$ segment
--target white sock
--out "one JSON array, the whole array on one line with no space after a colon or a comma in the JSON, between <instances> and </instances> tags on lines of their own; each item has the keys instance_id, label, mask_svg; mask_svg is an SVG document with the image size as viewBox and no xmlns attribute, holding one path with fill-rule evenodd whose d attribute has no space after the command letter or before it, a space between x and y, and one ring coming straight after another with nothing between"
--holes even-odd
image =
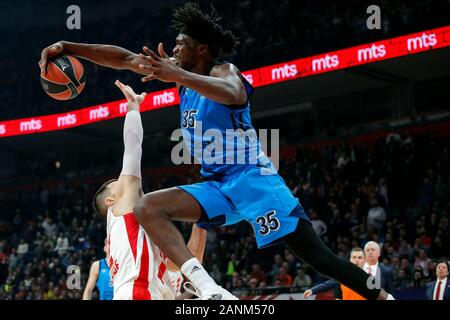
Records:
<instances>
[{"instance_id":1,"label":"white sock","mask_svg":"<svg viewBox=\"0 0 450 320\"><path fill-rule=\"evenodd\" d=\"M206 271L201 264L198 259L194 257L190 259L183 264L181 268L182 273L199 289L200 293L204 292L206 290L217 287L217 285L215 282Z\"/></svg>"},{"instance_id":2,"label":"white sock","mask_svg":"<svg viewBox=\"0 0 450 320\"><path fill-rule=\"evenodd\" d=\"M388 296L386 300L395 300L395 299L392 295L388 293Z\"/></svg>"}]
</instances>

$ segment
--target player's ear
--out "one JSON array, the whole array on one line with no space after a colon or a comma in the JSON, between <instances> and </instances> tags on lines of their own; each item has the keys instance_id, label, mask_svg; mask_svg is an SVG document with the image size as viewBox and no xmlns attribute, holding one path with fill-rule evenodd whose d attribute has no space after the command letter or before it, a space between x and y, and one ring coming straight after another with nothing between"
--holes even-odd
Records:
<instances>
[{"instance_id":1,"label":"player's ear","mask_svg":"<svg viewBox=\"0 0 450 320\"><path fill-rule=\"evenodd\" d=\"M113 205L114 205L114 198L113 198L110 196L109 196L105 198L104 203L107 206L105 207L109 207Z\"/></svg>"},{"instance_id":2,"label":"player's ear","mask_svg":"<svg viewBox=\"0 0 450 320\"><path fill-rule=\"evenodd\" d=\"M209 46L206 44L199 44L198 49L199 54L202 55L207 55L209 51Z\"/></svg>"}]
</instances>

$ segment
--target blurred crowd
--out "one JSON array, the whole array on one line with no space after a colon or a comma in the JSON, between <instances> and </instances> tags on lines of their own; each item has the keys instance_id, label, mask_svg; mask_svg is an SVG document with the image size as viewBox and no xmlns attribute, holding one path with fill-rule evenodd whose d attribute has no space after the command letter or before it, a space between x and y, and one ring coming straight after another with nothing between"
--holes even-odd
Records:
<instances>
[{"instance_id":1,"label":"blurred crowd","mask_svg":"<svg viewBox=\"0 0 450 320\"><path fill-rule=\"evenodd\" d=\"M326 1L255 0L235 1L217 0L212 2L222 17L223 24L234 32L240 40L240 44L235 55L230 59L242 70L279 62L399 35L447 25L450 11L450 3L444 0L394 1L385 0L376 2L381 10L382 30L369 30L366 25L368 2L352 0ZM172 7L177 5L168 3L157 10L147 4L143 7L135 8L125 15L114 17L106 17L93 21L84 19L82 29L71 31L62 26L46 27L37 27L33 30L12 31L0 31L2 38L7 45L0 48L0 56L5 63L0 64L0 73L7 76L7 90L0 91L0 99L6 107L0 109L0 120L5 120L54 113L60 113L122 98L116 89L111 91L115 78L133 86L136 91L150 91L167 87L167 84L157 83L141 84L140 77L129 72L120 72L104 68L88 63L83 63L87 77L87 85L82 94L74 100L62 103L48 97L40 88L38 64L41 50L47 46L59 40L92 43L106 43L122 46L134 52L140 52L144 44L154 49L161 40L170 54L176 34L169 27ZM210 0L201 0L202 7L208 11Z\"/></svg>"},{"instance_id":2,"label":"blurred crowd","mask_svg":"<svg viewBox=\"0 0 450 320\"><path fill-rule=\"evenodd\" d=\"M295 157L282 159L279 172L310 216L315 230L333 251L347 260L352 247L362 247L372 239L381 245L381 262L393 271L394 285L397 289L421 287L434 278L436 261L443 257L449 258L450 246L449 206L449 186L450 180L449 141L428 135L409 136L392 133L385 139L378 140L372 145L359 146L341 142L321 147L298 147ZM81 290L67 288L68 266L78 266L82 290L86 282L90 264L95 260L104 257L103 242L105 235L105 224L93 215L90 205L91 196L109 173L85 170L78 178L90 177L82 183L70 183L70 179L60 180L51 187L12 190L0 194L0 299L81 299ZM239 296L301 291L323 280L311 267L299 260L283 245L272 246L263 250L257 250L251 228L245 222L232 227L209 230L204 265L216 281ZM162 179L156 179L144 171L144 190L148 191L199 180L198 175L194 169L184 176L167 175ZM177 223L187 239L191 229L188 223Z\"/></svg>"}]
</instances>

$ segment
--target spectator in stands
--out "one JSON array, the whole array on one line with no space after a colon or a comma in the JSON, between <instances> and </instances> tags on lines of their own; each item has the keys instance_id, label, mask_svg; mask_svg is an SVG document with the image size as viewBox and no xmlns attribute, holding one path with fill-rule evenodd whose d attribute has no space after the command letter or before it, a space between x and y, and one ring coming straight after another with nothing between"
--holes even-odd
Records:
<instances>
[{"instance_id":1,"label":"spectator in stands","mask_svg":"<svg viewBox=\"0 0 450 320\"><path fill-rule=\"evenodd\" d=\"M271 277L275 277L279 272L283 262L282 258L280 254L276 254L274 257L274 262L272 266L271 271L270 273Z\"/></svg>"},{"instance_id":2,"label":"spectator in stands","mask_svg":"<svg viewBox=\"0 0 450 320\"><path fill-rule=\"evenodd\" d=\"M57 296L56 297L57 292L55 292L55 287L53 282L49 282L47 291L45 292L44 296L44 300L55 300Z\"/></svg>"},{"instance_id":3,"label":"spectator in stands","mask_svg":"<svg viewBox=\"0 0 450 320\"><path fill-rule=\"evenodd\" d=\"M323 221L318 218L317 213L313 210L311 210L310 215L311 222L314 230L320 237L323 237L327 232L327 227L325 223Z\"/></svg>"},{"instance_id":4,"label":"spectator in stands","mask_svg":"<svg viewBox=\"0 0 450 320\"><path fill-rule=\"evenodd\" d=\"M414 267L416 268L420 268L422 271L424 276L427 277L429 276L429 265L431 261L432 260L428 258L426 253L424 250L420 250L419 254L415 261Z\"/></svg>"},{"instance_id":5,"label":"spectator in stands","mask_svg":"<svg viewBox=\"0 0 450 320\"><path fill-rule=\"evenodd\" d=\"M420 268L416 268L414 272L414 277L412 281L411 286L415 288L419 288L424 287L426 282L426 279L423 275L423 270Z\"/></svg>"},{"instance_id":6,"label":"spectator in stands","mask_svg":"<svg viewBox=\"0 0 450 320\"><path fill-rule=\"evenodd\" d=\"M290 276L286 267L287 266L282 266L280 269L279 273L275 276L275 280L274 285L284 286L285 287L291 286L293 282L293 280L292 276Z\"/></svg>"},{"instance_id":7,"label":"spectator in stands","mask_svg":"<svg viewBox=\"0 0 450 320\"><path fill-rule=\"evenodd\" d=\"M232 276L235 272L239 270L240 261L239 260L238 261L235 253L233 253L230 255L230 259L228 263L227 264L227 270L226 275L228 276Z\"/></svg>"},{"instance_id":8,"label":"spectator in stands","mask_svg":"<svg viewBox=\"0 0 450 320\"><path fill-rule=\"evenodd\" d=\"M296 287L303 287L307 286L308 287L312 284L312 280L310 276L306 274L305 273L304 269L300 268L298 269L297 270L297 274L295 278L294 279L293 286Z\"/></svg>"},{"instance_id":9,"label":"spectator in stands","mask_svg":"<svg viewBox=\"0 0 450 320\"><path fill-rule=\"evenodd\" d=\"M267 277L266 274L261 268L259 264L253 264L252 267L252 271L250 274L251 278L257 281L255 285L258 286L261 282L265 282L267 281Z\"/></svg>"},{"instance_id":10,"label":"spectator in stands","mask_svg":"<svg viewBox=\"0 0 450 320\"><path fill-rule=\"evenodd\" d=\"M412 248L407 242L404 238L400 241L400 245L398 251L399 256L405 256L409 258L412 258L414 254L414 250Z\"/></svg>"},{"instance_id":11,"label":"spectator in stands","mask_svg":"<svg viewBox=\"0 0 450 320\"><path fill-rule=\"evenodd\" d=\"M448 280L449 272L449 265L446 259L441 259L437 265L436 273L437 275L437 279L431 282L427 285L426 294L428 300L450 300L450 285Z\"/></svg>"},{"instance_id":12,"label":"spectator in stands","mask_svg":"<svg viewBox=\"0 0 450 320\"><path fill-rule=\"evenodd\" d=\"M383 226L386 221L387 217L384 208L379 205L378 201L374 198L370 201L371 206L369 210L368 209L367 222L367 226L371 228L378 234L382 231Z\"/></svg>"},{"instance_id":13,"label":"spectator in stands","mask_svg":"<svg viewBox=\"0 0 450 320\"><path fill-rule=\"evenodd\" d=\"M395 283L395 287L398 289L405 289L410 287L410 279L409 281L406 273L404 269L399 269L398 274L394 283Z\"/></svg>"},{"instance_id":14,"label":"spectator in stands","mask_svg":"<svg viewBox=\"0 0 450 320\"><path fill-rule=\"evenodd\" d=\"M287 269L289 273L293 276L295 275L293 274L301 265L297 259L289 250L285 250L285 255L284 253L285 258L285 262L282 263L285 264L286 264L288 268Z\"/></svg>"},{"instance_id":15,"label":"spectator in stands","mask_svg":"<svg viewBox=\"0 0 450 320\"><path fill-rule=\"evenodd\" d=\"M20 243L17 249L17 253L20 260L21 259L28 253L29 248L28 243L24 243L26 242L22 239L21 238Z\"/></svg>"},{"instance_id":16,"label":"spectator in stands","mask_svg":"<svg viewBox=\"0 0 450 320\"><path fill-rule=\"evenodd\" d=\"M63 255L69 248L69 245L67 236L63 236L63 235L60 231L58 238L56 242L56 245L54 249L59 255Z\"/></svg>"},{"instance_id":17,"label":"spectator in stands","mask_svg":"<svg viewBox=\"0 0 450 320\"><path fill-rule=\"evenodd\" d=\"M209 273L212 278L213 278L216 283L222 283L222 273L219 268L217 264L214 264L212 268L212 271Z\"/></svg>"}]
</instances>

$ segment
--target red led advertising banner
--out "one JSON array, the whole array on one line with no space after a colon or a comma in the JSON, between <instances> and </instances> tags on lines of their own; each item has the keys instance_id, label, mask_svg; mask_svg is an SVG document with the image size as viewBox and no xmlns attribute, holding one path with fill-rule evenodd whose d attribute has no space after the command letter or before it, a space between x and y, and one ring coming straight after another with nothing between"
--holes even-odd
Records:
<instances>
[{"instance_id":1,"label":"red led advertising banner","mask_svg":"<svg viewBox=\"0 0 450 320\"><path fill-rule=\"evenodd\" d=\"M254 87L258 87L308 76L361 65L398 57L410 55L429 50L450 46L450 26L439 28L362 45L327 53L285 62L242 72L245 77ZM6 121L0 121L0 138L4 137L60 130L124 116L126 112L126 100L120 100L60 114L56 114ZM149 93L140 107L142 112L172 106L179 104L179 98L176 88Z\"/></svg>"}]
</instances>

